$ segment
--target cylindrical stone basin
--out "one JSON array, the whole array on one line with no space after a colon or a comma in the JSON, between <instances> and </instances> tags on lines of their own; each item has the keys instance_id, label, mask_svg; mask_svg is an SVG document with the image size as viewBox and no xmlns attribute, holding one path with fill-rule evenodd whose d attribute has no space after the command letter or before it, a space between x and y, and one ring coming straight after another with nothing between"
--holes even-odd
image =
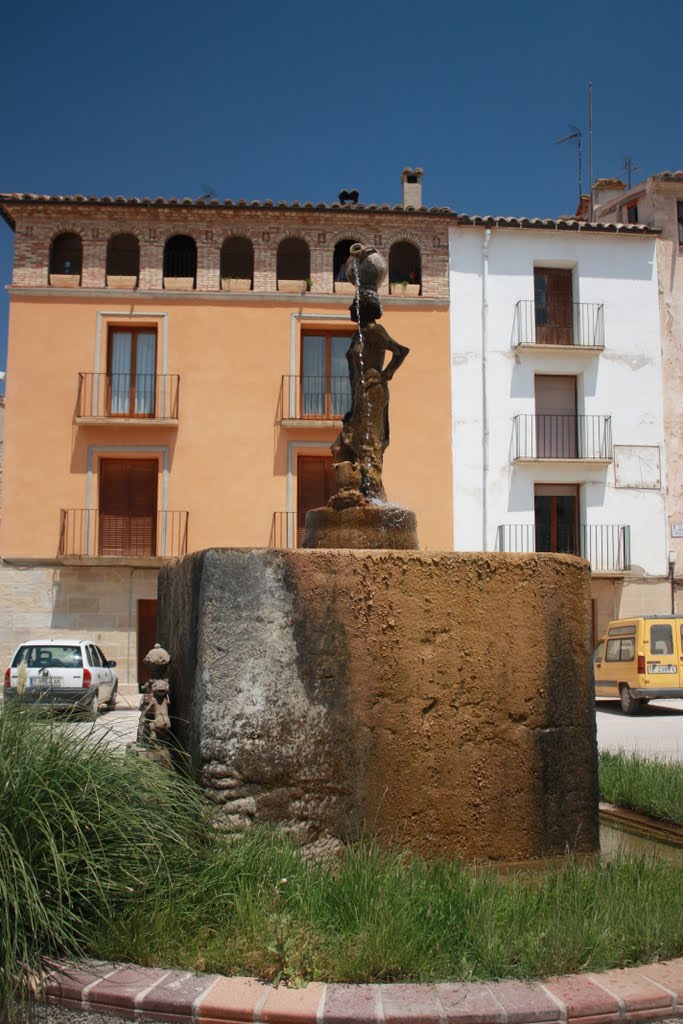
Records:
<instances>
[{"instance_id":1,"label":"cylindrical stone basin","mask_svg":"<svg viewBox=\"0 0 683 1024\"><path fill-rule=\"evenodd\" d=\"M597 752L590 650L589 565L571 556L362 551L214 549L193 554L160 570L159 639L171 654L171 711L197 777L215 803L217 816L236 828L260 821L280 825L309 841L332 836L349 843L363 833L428 854L510 863L598 850Z\"/></svg>"}]
</instances>

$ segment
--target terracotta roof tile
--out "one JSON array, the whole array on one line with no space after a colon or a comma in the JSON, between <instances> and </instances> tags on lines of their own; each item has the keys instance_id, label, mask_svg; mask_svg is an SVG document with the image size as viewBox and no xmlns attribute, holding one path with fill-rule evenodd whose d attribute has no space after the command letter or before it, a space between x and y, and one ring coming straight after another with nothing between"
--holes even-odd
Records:
<instances>
[{"instance_id":1,"label":"terracotta roof tile","mask_svg":"<svg viewBox=\"0 0 683 1024\"><path fill-rule=\"evenodd\" d=\"M659 234L657 230L641 224L587 222L573 218L543 218L461 214L448 207L404 207L399 204L340 204L337 200L331 204L281 200L276 202L271 199L248 201L242 198L237 200L179 197L133 197L115 196L52 195L16 192L0 194L0 212L13 228L14 222L8 208L17 205L78 205L101 206L113 205L208 208L215 207L248 209L311 210L328 212L351 213L372 212L437 216L454 219L457 224L465 226L503 227L616 233L634 235ZM683 180L683 171L661 173L655 177L661 180Z\"/></svg>"}]
</instances>

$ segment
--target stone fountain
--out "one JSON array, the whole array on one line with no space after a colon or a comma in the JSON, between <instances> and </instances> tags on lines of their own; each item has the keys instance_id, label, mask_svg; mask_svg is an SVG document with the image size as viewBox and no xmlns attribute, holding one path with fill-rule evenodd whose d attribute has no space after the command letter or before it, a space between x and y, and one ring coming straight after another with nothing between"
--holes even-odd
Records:
<instances>
[{"instance_id":1,"label":"stone fountain","mask_svg":"<svg viewBox=\"0 0 683 1024\"><path fill-rule=\"evenodd\" d=\"M388 382L409 353L377 323L382 313L377 291L385 266L374 248L355 246L346 269L358 286L351 313L358 326L348 353L352 405L333 448L338 489L327 507L308 512L304 543L308 550L214 549L196 552L161 570L159 585L160 640L171 656L171 702L177 736L189 753L195 775L215 804L217 822L235 830L264 822L286 829L314 850L325 850L367 835L428 854L504 862L528 862L598 850L597 760L590 645L589 564L570 556L418 551L415 514L387 502L382 483L382 460L389 441Z\"/></svg>"}]
</instances>

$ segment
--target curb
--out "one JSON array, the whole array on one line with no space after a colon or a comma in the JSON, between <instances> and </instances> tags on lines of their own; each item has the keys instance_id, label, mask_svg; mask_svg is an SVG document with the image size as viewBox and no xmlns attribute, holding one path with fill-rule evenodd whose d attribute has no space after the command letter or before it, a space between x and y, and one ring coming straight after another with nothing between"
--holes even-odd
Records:
<instances>
[{"instance_id":1,"label":"curb","mask_svg":"<svg viewBox=\"0 0 683 1024\"><path fill-rule=\"evenodd\" d=\"M275 987L252 978L197 975L186 972L98 963L53 966L45 982L44 999L50 1006L160 1024L341 1024L593 1024L664 1020L683 1016L683 958L632 968L616 969L597 974L569 975L529 984L514 980L486 983L398 984L337 984L311 983L303 989Z\"/></svg>"},{"instance_id":2,"label":"curb","mask_svg":"<svg viewBox=\"0 0 683 1024\"><path fill-rule=\"evenodd\" d=\"M605 822L632 834L677 847L683 847L683 827L657 819L639 812L600 801L599 808L600 820Z\"/></svg>"}]
</instances>

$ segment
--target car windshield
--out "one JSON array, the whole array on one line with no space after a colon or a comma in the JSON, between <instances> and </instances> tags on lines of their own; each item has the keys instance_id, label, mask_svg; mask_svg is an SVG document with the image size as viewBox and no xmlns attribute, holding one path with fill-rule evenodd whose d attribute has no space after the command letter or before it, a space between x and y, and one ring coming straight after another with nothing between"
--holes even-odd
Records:
<instances>
[{"instance_id":1,"label":"car windshield","mask_svg":"<svg viewBox=\"0 0 683 1024\"><path fill-rule=\"evenodd\" d=\"M39 669L46 668L82 668L83 663L80 646L74 645L24 645L17 652L12 663L12 667L16 667L22 662L26 663L27 667Z\"/></svg>"}]
</instances>

